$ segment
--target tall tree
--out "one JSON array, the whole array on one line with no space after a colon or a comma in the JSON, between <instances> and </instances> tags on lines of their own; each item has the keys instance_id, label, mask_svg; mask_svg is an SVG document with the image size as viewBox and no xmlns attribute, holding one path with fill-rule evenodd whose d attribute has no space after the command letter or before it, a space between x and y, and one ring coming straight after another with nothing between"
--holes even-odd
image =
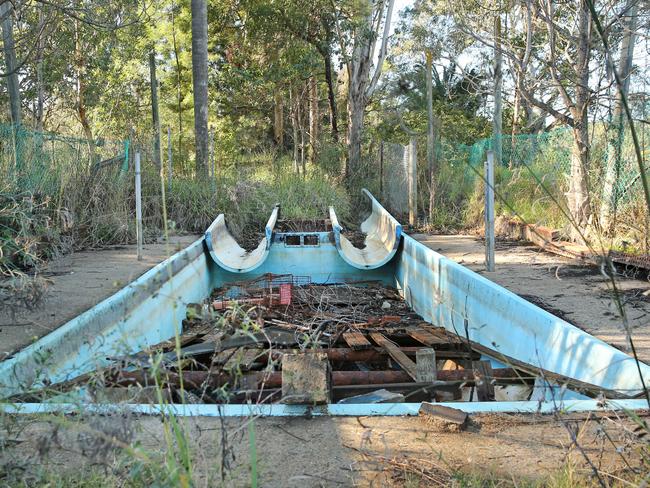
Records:
<instances>
[{"instance_id":1,"label":"tall tree","mask_svg":"<svg viewBox=\"0 0 650 488\"><path fill-rule=\"evenodd\" d=\"M348 93L347 102L348 123L347 134L348 156L345 172L346 179L357 174L361 161L361 148L364 125L365 109L374 93L381 74L384 61L386 57L391 20L395 0L369 0L362 4L363 8L359 14L353 34L352 52L347 54ZM372 71L376 52L377 39L382 39L374 71ZM383 35L379 35L383 27ZM343 39L340 40L343 48Z\"/></svg>"},{"instance_id":2,"label":"tall tree","mask_svg":"<svg viewBox=\"0 0 650 488\"><path fill-rule=\"evenodd\" d=\"M501 164L502 159L502 89L503 79L501 45L501 13L498 8L494 18L494 36L495 40L494 53L494 101L493 124L493 146L496 164Z\"/></svg>"},{"instance_id":3,"label":"tall tree","mask_svg":"<svg viewBox=\"0 0 650 488\"><path fill-rule=\"evenodd\" d=\"M18 73L17 74L18 66L16 60L16 54L13 33L13 4L9 1L5 1L0 4L0 18L2 23L3 43L6 71L5 75L7 82L7 86L10 104L10 112L13 126L20 126L22 120L21 107L21 100Z\"/></svg>"},{"instance_id":4,"label":"tall tree","mask_svg":"<svg viewBox=\"0 0 650 488\"><path fill-rule=\"evenodd\" d=\"M614 218L617 208L618 193L615 188L621 170L622 148L624 137L624 121L623 98L628 96L630 83L630 78L633 62L633 57L636 34L638 6L638 0L628 0L623 11L622 32L619 61L619 76L623 83L621 90L616 92L613 111L607 157L607 162L602 194L602 202L600 210L600 226L605 233L612 233Z\"/></svg>"},{"instance_id":5,"label":"tall tree","mask_svg":"<svg viewBox=\"0 0 650 488\"><path fill-rule=\"evenodd\" d=\"M208 173L209 142L208 135L208 41L207 0L191 0L192 22L192 62L195 132L195 157L196 173L198 177L205 178Z\"/></svg>"},{"instance_id":6,"label":"tall tree","mask_svg":"<svg viewBox=\"0 0 650 488\"><path fill-rule=\"evenodd\" d=\"M568 190L566 194L568 208L573 220L572 235L575 239L581 239L583 232L591 222L592 212L589 190L589 167L590 161L588 119L588 111L593 99L590 84L590 62L592 58L592 26L587 0L582 0L557 8L553 0L527 0L516 8L522 12L519 23L512 23L511 28L518 27L519 31L512 33L510 43L499 37L499 51L510 60L511 66L517 73L515 77L518 92L527 103L538 108L572 129L573 141ZM497 44L493 29L487 30L483 28L483 19L487 12L485 8L479 8L474 4L464 9L448 3L454 10L458 24L467 35L494 49ZM545 39L549 45L541 55L534 47L540 43L540 39ZM539 91L540 83L544 83L548 90ZM549 78L540 80L539 73Z\"/></svg>"}]
</instances>

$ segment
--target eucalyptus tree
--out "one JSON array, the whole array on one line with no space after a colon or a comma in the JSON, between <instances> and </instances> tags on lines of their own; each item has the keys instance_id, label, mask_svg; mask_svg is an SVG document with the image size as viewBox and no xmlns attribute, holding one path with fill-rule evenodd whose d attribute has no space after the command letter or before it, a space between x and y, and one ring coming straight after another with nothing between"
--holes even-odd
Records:
<instances>
[{"instance_id":1,"label":"eucalyptus tree","mask_svg":"<svg viewBox=\"0 0 650 488\"><path fill-rule=\"evenodd\" d=\"M454 1L453 10L457 22L467 35L492 49L496 49L508 59L511 69L515 71L516 88L521 97L530 105L538 108L572 129L573 141L568 191L566 192L567 204L573 225L572 234L577 239L582 239L584 230L591 224L593 214L589 191L590 153L588 113L594 98L589 78L594 68L593 58L592 20L586 0L558 5L548 0L524 0L511 4L509 13L511 20L508 35L496 36L494 30L485 28L484 17L496 6L488 5L481 6ZM546 78L540 81L539 72Z\"/></svg>"},{"instance_id":2,"label":"eucalyptus tree","mask_svg":"<svg viewBox=\"0 0 650 488\"><path fill-rule=\"evenodd\" d=\"M611 135L608 146L607 160L602 193L602 201L600 209L599 222L601 227L605 233L612 233L619 195L616 186L621 172L622 158L622 148L625 134L624 127L624 121L623 98L628 96L630 85L638 23L638 12L640 0L627 0L616 19L621 33L620 51L618 64L619 76L624 85L616 93L612 115L612 126Z\"/></svg>"},{"instance_id":3,"label":"eucalyptus tree","mask_svg":"<svg viewBox=\"0 0 650 488\"><path fill-rule=\"evenodd\" d=\"M0 20L2 27L3 48L4 52L6 70L4 74L6 81L10 104L10 111L12 124L16 127L20 126L22 118L21 109L21 100L19 87L18 68L16 57L13 29L14 19L13 21L14 12L13 3L6 1L0 4Z\"/></svg>"},{"instance_id":4,"label":"eucalyptus tree","mask_svg":"<svg viewBox=\"0 0 650 488\"><path fill-rule=\"evenodd\" d=\"M340 5L336 13L337 31L341 55L346 65L348 89L347 98L347 109L348 121L347 134L348 156L345 168L346 179L355 176L361 164L361 148L364 125L365 110L377 87L387 53L394 0L367 0L349 5Z\"/></svg>"},{"instance_id":5,"label":"eucalyptus tree","mask_svg":"<svg viewBox=\"0 0 650 488\"><path fill-rule=\"evenodd\" d=\"M209 155L208 140L208 31L207 0L191 0L192 20L192 65L193 83L195 142L195 164L197 177L206 177L208 172L208 161Z\"/></svg>"}]
</instances>

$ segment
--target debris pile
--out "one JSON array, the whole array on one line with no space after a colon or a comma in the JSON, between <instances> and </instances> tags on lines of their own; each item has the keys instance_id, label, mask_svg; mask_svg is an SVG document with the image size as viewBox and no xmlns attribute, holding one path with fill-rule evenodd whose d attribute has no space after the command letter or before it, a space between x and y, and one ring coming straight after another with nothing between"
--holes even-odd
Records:
<instances>
[{"instance_id":1,"label":"debris pile","mask_svg":"<svg viewBox=\"0 0 650 488\"><path fill-rule=\"evenodd\" d=\"M138 398L142 400L142 390L160 389L171 402L199 403L264 403L275 402L308 404L339 403L364 403L478 400L495 400L495 386L515 384L532 387L532 375L510 367L494 368L466 340L428 323L410 309L397 290L377 281L370 281L331 285L313 284L309 277L268 274L254 280L231 284L215 290L205 302L189 305L180 336L156 345L131 356L112 359L113 365L94 374L90 383L101 386L102 394L115 398L125 398L124 391L139 388Z\"/></svg>"}]
</instances>

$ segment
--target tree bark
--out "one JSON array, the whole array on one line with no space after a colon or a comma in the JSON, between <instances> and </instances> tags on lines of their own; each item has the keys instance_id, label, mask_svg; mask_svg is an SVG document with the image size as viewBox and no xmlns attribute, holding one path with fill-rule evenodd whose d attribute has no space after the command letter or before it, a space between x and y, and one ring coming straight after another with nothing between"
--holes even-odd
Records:
<instances>
[{"instance_id":1,"label":"tree bark","mask_svg":"<svg viewBox=\"0 0 650 488\"><path fill-rule=\"evenodd\" d=\"M360 165L361 157L361 144L364 122L364 112L366 103L362 94L350 92L348 100L348 162L345 168L345 177L348 182L350 178L355 176Z\"/></svg>"},{"instance_id":2,"label":"tree bark","mask_svg":"<svg viewBox=\"0 0 650 488\"><path fill-rule=\"evenodd\" d=\"M21 125L22 121L21 110L21 102L18 75L16 71L17 67L14 41L13 34L13 8L12 3L8 1L4 1L0 6L0 18L2 18L2 22L3 44L7 74L6 79L10 105L10 111L12 124L17 127Z\"/></svg>"},{"instance_id":3,"label":"tree bark","mask_svg":"<svg viewBox=\"0 0 650 488\"><path fill-rule=\"evenodd\" d=\"M493 126L493 145L495 160L495 165L500 165L502 161L502 84L503 80L502 71L501 30L501 23L500 14L498 11L494 20L494 29L495 43L494 54L495 58L494 63L494 103Z\"/></svg>"},{"instance_id":4,"label":"tree bark","mask_svg":"<svg viewBox=\"0 0 650 488\"><path fill-rule=\"evenodd\" d=\"M88 144L91 162L94 165L96 159L95 150L95 144L91 127L88 117L87 112L85 96L86 88L86 65L84 51L84 47L82 46L80 21L75 19L75 59L77 80L76 81L76 90L77 100L76 104L77 114L82 127L83 132Z\"/></svg>"},{"instance_id":5,"label":"tree bark","mask_svg":"<svg viewBox=\"0 0 650 488\"><path fill-rule=\"evenodd\" d=\"M39 35L37 43L36 76L37 77L36 84L37 95L35 115L36 123L36 131L42 133L44 129L44 82L43 67L44 45L44 40L42 35ZM42 28L44 23L43 6L41 6L39 10L39 32L42 32ZM39 141L43 141L39 137Z\"/></svg>"},{"instance_id":6,"label":"tree bark","mask_svg":"<svg viewBox=\"0 0 650 488\"><path fill-rule=\"evenodd\" d=\"M179 49L176 37L175 14L175 4L172 4L171 11L172 33L172 40L175 63L176 67L177 101L178 123L178 157L179 161L184 161L183 154L183 110L182 103L183 99L182 88L182 67L180 61L180 56Z\"/></svg>"},{"instance_id":7,"label":"tree bark","mask_svg":"<svg viewBox=\"0 0 650 488\"><path fill-rule=\"evenodd\" d=\"M314 164L318 156L319 140L319 118L320 120L319 107L318 90L316 77L311 76L308 82L309 106L309 145L308 158L310 163Z\"/></svg>"},{"instance_id":8,"label":"tree bark","mask_svg":"<svg viewBox=\"0 0 650 488\"><path fill-rule=\"evenodd\" d=\"M207 0L191 0L192 24L192 62L195 127L195 164L197 177L206 179L208 172L208 67Z\"/></svg>"},{"instance_id":9,"label":"tree bark","mask_svg":"<svg viewBox=\"0 0 650 488\"><path fill-rule=\"evenodd\" d=\"M572 227L572 237L577 241L582 240L581 233L589 225L591 218L591 212L589 176L590 155L589 148L588 117L588 109L590 98L589 83L589 70L591 23L591 17L586 0L581 0L578 22L578 38L576 66L575 102L571 108L573 120L574 145L571 160L570 183L567 197L569 208L575 224L578 228Z\"/></svg>"},{"instance_id":10,"label":"tree bark","mask_svg":"<svg viewBox=\"0 0 650 488\"><path fill-rule=\"evenodd\" d=\"M328 50L323 56L325 64L325 76L328 89L328 97L330 117L330 123L332 134L332 138L335 143L338 143L339 139L338 122L338 117L335 92L332 71L331 54Z\"/></svg>"},{"instance_id":11,"label":"tree bark","mask_svg":"<svg viewBox=\"0 0 650 488\"><path fill-rule=\"evenodd\" d=\"M427 145L426 152L429 177L429 219L431 220L434 212L435 192L435 178L434 155L435 150L434 135L433 97L433 83L432 79L433 61L433 53L428 49L425 54L426 63L425 66L426 71L425 75L426 87L427 115Z\"/></svg>"},{"instance_id":12,"label":"tree bark","mask_svg":"<svg viewBox=\"0 0 650 488\"><path fill-rule=\"evenodd\" d=\"M290 89L290 117L292 129L293 157L293 169L295 174L300 174L299 135L299 130L298 113L299 101L295 90L292 86Z\"/></svg>"},{"instance_id":13,"label":"tree bark","mask_svg":"<svg viewBox=\"0 0 650 488\"><path fill-rule=\"evenodd\" d=\"M153 137L154 155L154 162L162 173L161 133L158 96L158 85L156 73L155 51L151 51L149 54L150 80L152 112Z\"/></svg>"},{"instance_id":14,"label":"tree bark","mask_svg":"<svg viewBox=\"0 0 650 488\"><path fill-rule=\"evenodd\" d=\"M619 75L623 83L622 90L617 92L612 117L612 124L608 146L607 161L602 193L602 201L600 211L600 226L604 233L608 235L612 233L617 207L617 203L619 196L615 188L621 170L622 148L624 137L624 123L623 96L627 96L629 90L630 76L633 60L633 54L636 35L637 17L637 0L628 0L626 8L626 19L623 23L623 37L621 43L619 66Z\"/></svg>"},{"instance_id":15,"label":"tree bark","mask_svg":"<svg viewBox=\"0 0 650 488\"><path fill-rule=\"evenodd\" d=\"M280 88L276 88L274 95L274 140L276 145L281 148L284 146L284 106L282 92Z\"/></svg>"}]
</instances>

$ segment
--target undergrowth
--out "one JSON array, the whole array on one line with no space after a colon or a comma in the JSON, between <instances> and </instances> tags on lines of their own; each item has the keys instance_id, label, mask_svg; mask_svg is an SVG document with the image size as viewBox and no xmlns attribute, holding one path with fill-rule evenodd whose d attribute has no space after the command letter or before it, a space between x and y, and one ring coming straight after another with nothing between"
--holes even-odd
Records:
<instances>
[{"instance_id":1,"label":"undergrowth","mask_svg":"<svg viewBox=\"0 0 650 488\"><path fill-rule=\"evenodd\" d=\"M122 172L110 167L98 171L82 170L77 165L70 171L53 171L36 180L12 179L7 175L0 180L0 302L14 307L31 306L43 295L42 280L35 278L50 259L73 250L100 248L104 246L134 243L136 238L134 170ZM280 218L296 219L327 218L329 205L335 205L342 220L350 216L351 208L346 191L326 173L312 169L304 176L293 173L290 160L271 152L253 154L245 172L230 168L218 177L201 181L190 177L174 178L165 195L169 230L176 233L202 233L220 213L224 213L229 227L238 239L257 238L257 233L261 232L275 204L281 204ZM160 238L164 228L161 183L158 168L145 161L142 170L142 193L143 225L145 242Z\"/></svg>"}]
</instances>

